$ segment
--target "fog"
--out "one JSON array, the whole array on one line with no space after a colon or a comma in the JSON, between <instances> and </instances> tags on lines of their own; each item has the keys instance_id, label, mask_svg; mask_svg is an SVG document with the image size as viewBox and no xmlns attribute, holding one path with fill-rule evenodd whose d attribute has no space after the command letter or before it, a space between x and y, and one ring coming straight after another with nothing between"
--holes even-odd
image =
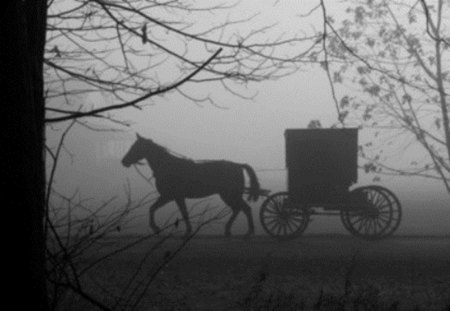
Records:
<instances>
[{"instance_id":1,"label":"fog","mask_svg":"<svg viewBox=\"0 0 450 311\"><path fill-rule=\"evenodd\" d=\"M371 19L358 31L365 7L387 5L389 1L296 1L292 0L222 1L227 8L205 9L220 2L198 1L61 1L51 5L75 5L65 13L49 12L57 18L53 26L62 30L48 35L47 54L70 73L52 67L45 73L47 102L46 162L49 196L47 249L49 297L53 308L64 310L116 309L127 310L324 310L339 309L404 310L450 310L450 196L440 179L391 174L409 169L434 174L425 165L432 161L420 143L426 142L428 150L441 150L443 118L436 112L445 93L433 88L431 80L449 82L446 70L449 58L442 62L421 50L432 49L441 36L420 45L412 34L400 40L402 45L390 44L403 33L398 25L432 31L435 26L425 17L412 14L426 2L396 6L393 30L385 31L384 24ZM304 173L298 191L292 191L287 201L288 177L285 135L286 129L304 129L317 124L323 128L358 128L358 179L348 190L353 194L345 197L346 181L354 180L355 156L355 130L319 130L313 135L332 134L318 144L301 141L310 148L288 148L297 154L310 149L306 168L289 153L289 165ZM355 30L341 31L347 48L333 36L331 24L324 28L322 4L337 30L347 4L363 5L354 11ZM200 196L220 189L219 194L197 199L185 199L192 228L183 221L187 209L180 200L161 206L151 220L149 210L169 198L187 194ZM336 210L312 206L310 215L299 208L302 194L310 201L326 199ZM226 160L247 166L214 161L191 166L188 161L178 161L143 136L166 148L172 155L194 160ZM165 187L160 187L164 197L159 201L153 171L141 158L148 150L148 159ZM248 192L241 194L250 207L254 225L248 220L249 210L235 189L241 188L240 168L244 173ZM264 194L255 202L249 201L256 181L249 166L253 168ZM422 63L442 64L442 79L434 78L433 70L421 69ZM371 158L395 170L366 170ZM322 50L321 31L328 30L328 64ZM116 107L132 103L143 94L146 99L133 106L117 110L96 109ZM149 19L140 12L127 12L134 5L148 8ZM75 111L81 112L82 118L59 122ZM179 188L172 183L181 174L188 177ZM136 141L137 157L125 156ZM416 64L408 58L415 53L424 58ZM229 236L229 224L240 209ZM383 12L369 13L367 17L379 18ZM206 41L193 39L196 33L206 37ZM300 55L314 43L306 58ZM265 76L272 69L281 76ZM396 71L397 78L383 80ZM280 195L269 200L267 193ZM159 22L174 28L158 27ZM221 197L234 207L229 209ZM222 41L217 46L208 40ZM341 162L341 168L329 164Z\"/></svg>"},{"instance_id":2,"label":"fog","mask_svg":"<svg viewBox=\"0 0 450 311\"><path fill-rule=\"evenodd\" d=\"M221 101L224 105L224 109L211 105L198 106L178 96L174 95L160 99L157 103L143 110L127 109L116 114L122 118L134 121L130 127L119 132L92 131L82 127L74 127L69 133L65 142L68 153L62 153L55 179L55 187L60 193L71 194L78 189L80 197L92 198L89 203L93 208L110 197L117 196L114 206L119 209L125 197L124 186L129 182L133 198L137 199L154 190L132 167L128 169L122 166L120 161L134 141L136 132L151 139L177 153L196 160L213 159L223 159L249 164L255 169L262 187L273 192L286 190L284 130L288 128L305 128L311 119L319 119L324 126L329 126L335 122L336 116L325 75L322 70L312 69L280 80L251 85L251 90L258 93L250 102L225 93ZM380 176L380 181L373 182L374 175L359 169L357 186L376 183L392 190L401 201L403 209L402 221L396 235L450 235L450 212L449 195L445 193L443 185L438 182L423 178ZM316 216L304 234L342 233L347 234L339 217ZM134 220L123 225L123 233L148 233L148 204L129 216ZM172 203L157 212L156 217L160 222L178 210ZM258 235L262 233L259 221L260 201L251 205ZM206 234L223 234L222 223L209 225L200 232ZM247 224L243 215L239 215L232 233L245 232ZM48 134L49 143L54 144L61 133L49 129ZM216 197L212 197L208 204L219 207L225 205ZM359 143L365 142L369 136L361 129ZM148 177L152 176L151 170L147 167L139 168ZM196 200L189 200L188 205L194 204Z\"/></svg>"},{"instance_id":3,"label":"fog","mask_svg":"<svg viewBox=\"0 0 450 311\"><path fill-rule=\"evenodd\" d=\"M337 116L325 71L317 67L305 66L297 73L279 80L248 84L242 88L247 95L254 95L249 101L206 85L193 84L189 94L201 93L213 96L218 106L206 103L196 104L174 92L148 102L142 110L128 108L114 113L115 118L132 121L129 128L121 127L111 124L101 124L100 128L115 128L121 131L93 131L81 126L73 127L65 139L65 151L59 160L54 183L56 191L66 195L76 193L81 198L93 198L85 203L94 207L112 197L117 197L114 207L119 208L124 204L125 196L124 186L129 183L133 198L137 199L155 190L137 172L133 167L127 169L121 165L120 161L135 139L136 132L179 154L196 160L213 159L223 159L251 165L256 171L262 187L273 192L286 190L285 150L284 131L289 128L305 128L311 120L319 120L325 128L337 122ZM403 209L403 219L397 234L450 235L450 197L439 182L428 179L379 175L381 180L374 182L375 175L359 170L358 186L376 183L392 190L401 201ZM300 25L298 15L303 11L298 8L292 9L298 1L279 2L274 7L272 2L254 4L248 1L241 5L241 10L232 12L235 18L239 17L239 12L262 12L253 23L268 23L276 20L278 27L293 30L292 23L302 32L301 26L310 31L314 25L320 29L320 19ZM346 233L338 217L324 217L316 216L305 233ZM147 233L148 203L133 214L133 221L125 225L124 233ZM47 129L47 137L49 145L55 146L65 124ZM101 106L112 98L88 96L80 99L87 106ZM176 212L176 208L172 203L158 211L156 217L161 220ZM261 201L252 204L257 233L262 233L258 216ZM202 233L223 233L223 223L205 228ZM339 8L334 1L326 4L331 15L339 17ZM359 134L359 144L367 143L371 136L364 128ZM240 216L235 224L235 232L241 232L246 225L244 217ZM148 178L153 174L148 167L139 167ZM216 196L209 203L215 206L224 206ZM399 165L404 161L400 155L396 160ZM304 7L304 14L311 8ZM191 199L190 206L196 202Z\"/></svg>"}]
</instances>

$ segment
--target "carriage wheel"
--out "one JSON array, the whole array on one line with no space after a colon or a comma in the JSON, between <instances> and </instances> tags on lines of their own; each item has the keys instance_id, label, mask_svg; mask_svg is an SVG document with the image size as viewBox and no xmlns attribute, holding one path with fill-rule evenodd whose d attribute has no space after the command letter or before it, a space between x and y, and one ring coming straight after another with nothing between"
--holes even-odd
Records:
<instances>
[{"instance_id":1,"label":"carriage wheel","mask_svg":"<svg viewBox=\"0 0 450 311\"><path fill-rule=\"evenodd\" d=\"M393 194L387 189L377 186L368 186L354 189L350 192L352 204L358 207L356 210L345 210L341 211L341 219L346 229L351 233L356 236L367 239L377 239L385 237L392 234L397 228L399 224L401 212L400 205Z\"/></svg>"},{"instance_id":2,"label":"carriage wheel","mask_svg":"<svg viewBox=\"0 0 450 311\"><path fill-rule=\"evenodd\" d=\"M386 188L379 186L371 186L375 188L376 188L384 194L389 200L392 207L392 216L390 225L385 231L383 234L383 237L387 237L393 235L393 233L397 230L399 226L401 221L402 213L401 205L398 199L394 194L393 192Z\"/></svg>"},{"instance_id":3,"label":"carriage wheel","mask_svg":"<svg viewBox=\"0 0 450 311\"><path fill-rule=\"evenodd\" d=\"M260 210L260 221L265 231L272 236L281 239L291 239L300 236L306 228L309 220L309 214L297 206L289 204L289 196L287 192L279 192L268 197L263 203Z\"/></svg>"}]
</instances>

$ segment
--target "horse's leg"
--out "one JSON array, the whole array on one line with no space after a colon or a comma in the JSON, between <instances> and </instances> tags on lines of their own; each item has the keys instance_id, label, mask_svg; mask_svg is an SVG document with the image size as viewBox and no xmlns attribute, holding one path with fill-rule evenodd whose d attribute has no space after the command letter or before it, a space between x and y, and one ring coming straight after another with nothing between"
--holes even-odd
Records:
<instances>
[{"instance_id":1,"label":"horse's leg","mask_svg":"<svg viewBox=\"0 0 450 311\"><path fill-rule=\"evenodd\" d=\"M188 236L191 234L192 230L191 223L190 225L189 217L186 204L184 198L180 198L176 199L176 201L177 204L181 213L186 226L186 234L184 235Z\"/></svg>"},{"instance_id":2,"label":"horse's leg","mask_svg":"<svg viewBox=\"0 0 450 311\"><path fill-rule=\"evenodd\" d=\"M248 230L245 236L248 237L254 234L254 226L251 208L250 207L242 198L240 198L241 204L240 202L241 210L243 211L247 218L248 222Z\"/></svg>"},{"instance_id":3,"label":"horse's leg","mask_svg":"<svg viewBox=\"0 0 450 311\"><path fill-rule=\"evenodd\" d=\"M151 206L149 212L149 225L155 233L159 233L160 232L160 228L155 224L154 217L155 212L161 207L167 203L171 201L171 199L168 199L164 197L159 197Z\"/></svg>"},{"instance_id":4,"label":"horse's leg","mask_svg":"<svg viewBox=\"0 0 450 311\"><path fill-rule=\"evenodd\" d=\"M239 210L237 210L231 207L232 209L232 214L229 219L227 223L226 222L225 231L225 236L227 237L231 236L231 227L234 221L238 215L239 214Z\"/></svg>"},{"instance_id":5,"label":"horse's leg","mask_svg":"<svg viewBox=\"0 0 450 311\"><path fill-rule=\"evenodd\" d=\"M227 193L221 193L220 196L224 201L232 210L232 214L229 220L226 225L225 230L225 235L229 237L231 226L240 211L244 212L248 220L248 230L245 236L249 236L254 233L254 227L253 220L250 208L243 199L240 192L231 192Z\"/></svg>"}]
</instances>

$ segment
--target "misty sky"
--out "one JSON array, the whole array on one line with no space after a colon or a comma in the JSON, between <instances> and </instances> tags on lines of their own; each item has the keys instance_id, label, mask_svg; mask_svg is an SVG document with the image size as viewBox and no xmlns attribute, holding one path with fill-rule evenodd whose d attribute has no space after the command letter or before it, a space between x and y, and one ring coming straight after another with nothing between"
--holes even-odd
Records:
<instances>
[{"instance_id":1,"label":"misty sky","mask_svg":"<svg viewBox=\"0 0 450 311\"><path fill-rule=\"evenodd\" d=\"M119 118L133 121L133 125L129 129L123 128L123 132L93 132L83 128L74 128L67 137L66 145L71 154L64 154L56 178L56 188L63 193L73 193L78 187L83 196L94 198L93 202L99 202L113 195L123 196L123 185L129 180L136 198L151 190L148 184L131 168L127 169L121 166L120 160L134 140L136 132L157 142L180 154L195 159L224 159L249 164L255 168L263 188L277 191L286 190L284 130L288 128L304 128L313 119L318 119L326 127L336 122L336 114L325 72L319 68L306 66L304 70L281 80L249 84L247 94L258 94L251 100L245 100L227 93L213 93L217 102L224 109L206 104L199 106L174 93L152 101L143 111L130 108L114 114ZM403 204L404 217L398 233L450 234L450 214L449 197L439 183L424 179L382 177L378 183L392 190L400 199ZM277 9L262 14L257 23L270 16L275 20L281 19L279 27L288 27L299 13L299 1L279 1ZM345 232L337 216L336 219L317 218L305 232ZM372 183L373 175L367 176L360 169L358 186ZM255 222L259 225L258 213L261 202L252 205ZM61 132L48 131L48 140L52 143ZM148 206L142 209L143 223L146 224ZM364 129L360 134L361 140L368 139ZM94 105L99 98L86 98ZM198 92L203 92L202 86L194 85ZM151 171L147 168L142 169L150 177ZM221 233L223 228L219 226L214 229ZM237 223L245 223L242 215ZM247 4L246 10L256 10ZM156 217L163 217L162 210Z\"/></svg>"}]
</instances>

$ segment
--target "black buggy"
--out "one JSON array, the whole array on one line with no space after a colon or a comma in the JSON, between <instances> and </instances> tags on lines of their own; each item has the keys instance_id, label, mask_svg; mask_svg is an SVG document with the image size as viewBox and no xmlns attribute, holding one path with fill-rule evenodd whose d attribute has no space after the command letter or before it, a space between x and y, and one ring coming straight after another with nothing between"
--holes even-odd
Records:
<instances>
[{"instance_id":1,"label":"black buggy","mask_svg":"<svg viewBox=\"0 0 450 311\"><path fill-rule=\"evenodd\" d=\"M270 235L280 239L288 239L300 236L306 228L312 216L319 215L339 215L345 228L353 235L367 239L378 239L390 236L395 232L401 221L401 206L397 197L389 189L376 185L367 186L350 189L357 181L358 130L351 128L345 129L289 129L285 131L288 191L275 193L269 196L263 203L260 210L260 220L265 231Z\"/></svg>"}]
</instances>

